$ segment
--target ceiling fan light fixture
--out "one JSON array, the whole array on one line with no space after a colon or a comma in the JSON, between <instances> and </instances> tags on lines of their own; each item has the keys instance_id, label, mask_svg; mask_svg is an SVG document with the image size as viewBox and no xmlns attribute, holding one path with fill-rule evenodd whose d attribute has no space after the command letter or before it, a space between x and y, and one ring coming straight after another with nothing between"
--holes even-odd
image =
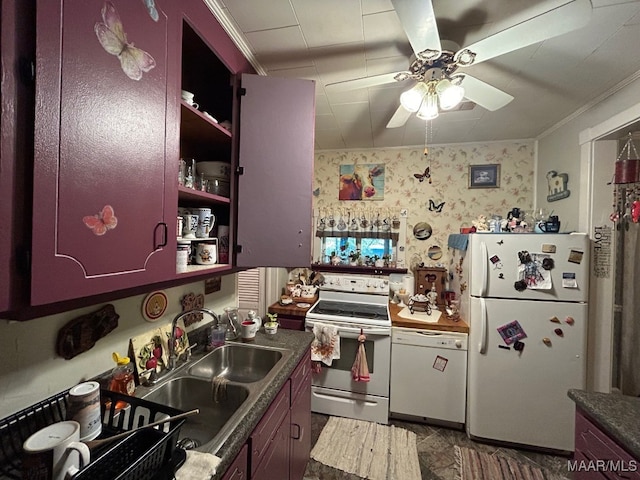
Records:
<instances>
[{"instance_id":1,"label":"ceiling fan light fixture","mask_svg":"<svg viewBox=\"0 0 640 480\"><path fill-rule=\"evenodd\" d=\"M403 107L410 112L416 112L419 110L424 98L428 91L427 85L423 82L419 82L408 90L402 93L400 97L400 102Z\"/></svg>"},{"instance_id":2,"label":"ceiling fan light fixture","mask_svg":"<svg viewBox=\"0 0 640 480\"><path fill-rule=\"evenodd\" d=\"M461 102L464 97L464 88L459 85L453 84L452 82L445 78L438 83L436 90L440 104L440 108L447 110L454 108Z\"/></svg>"},{"instance_id":3,"label":"ceiling fan light fixture","mask_svg":"<svg viewBox=\"0 0 640 480\"><path fill-rule=\"evenodd\" d=\"M416 115L419 118L423 120L428 120L435 119L439 115L438 108L438 96L434 91L430 91L426 96Z\"/></svg>"}]
</instances>

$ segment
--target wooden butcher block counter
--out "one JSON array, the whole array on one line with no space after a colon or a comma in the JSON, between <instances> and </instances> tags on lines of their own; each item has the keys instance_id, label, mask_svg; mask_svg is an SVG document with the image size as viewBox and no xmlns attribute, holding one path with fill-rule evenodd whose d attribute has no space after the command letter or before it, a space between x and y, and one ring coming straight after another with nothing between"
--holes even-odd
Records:
<instances>
[{"instance_id":1,"label":"wooden butcher block counter","mask_svg":"<svg viewBox=\"0 0 640 480\"><path fill-rule=\"evenodd\" d=\"M462 319L455 321L449 320L445 312L442 313L437 323L429 323L417 321L398 316L402 308L397 305L398 304L389 303L389 310L393 326L402 327L423 329L456 332L469 334L469 325Z\"/></svg>"}]
</instances>

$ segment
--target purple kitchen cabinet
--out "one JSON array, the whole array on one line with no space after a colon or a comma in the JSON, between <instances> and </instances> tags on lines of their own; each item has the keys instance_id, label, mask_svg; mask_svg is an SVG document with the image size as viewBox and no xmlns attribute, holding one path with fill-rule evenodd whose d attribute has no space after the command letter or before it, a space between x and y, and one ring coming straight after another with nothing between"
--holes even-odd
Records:
<instances>
[{"instance_id":1,"label":"purple kitchen cabinet","mask_svg":"<svg viewBox=\"0 0 640 480\"><path fill-rule=\"evenodd\" d=\"M311 445L311 381L310 360L303 360L307 366L308 364L307 373L302 381L296 396L292 398L291 413L291 434L290 457L290 480L302 480L310 457ZM294 384L292 379L292 389Z\"/></svg>"},{"instance_id":2,"label":"purple kitchen cabinet","mask_svg":"<svg viewBox=\"0 0 640 480\"><path fill-rule=\"evenodd\" d=\"M289 446L290 412L287 411L286 415L277 429L262 458L260 463L253 473L251 478L255 480L278 479L285 480L289 479Z\"/></svg>"},{"instance_id":3,"label":"purple kitchen cabinet","mask_svg":"<svg viewBox=\"0 0 640 480\"><path fill-rule=\"evenodd\" d=\"M175 158L168 159L167 151L177 156L177 139L167 135L167 125L176 125L177 99L175 42L170 41L172 23L159 4L148 9L145 2L90 0L37 0L36 112L33 199L31 305L39 305L142 285L168 279L168 272L175 272L175 242L167 244L175 226L177 195Z\"/></svg>"},{"instance_id":4,"label":"purple kitchen cabinet","mask_svg":"<svg viewBox=\"0 0 640 480\"><path fill-rule=\"evenodd\" d=\"M315 82L308 80L259 76L244 74L240 80L244 93L240 98L240 126L239 167L243 170L238 179L238 194L237 265L241 267L269 266L292 267L311 264L313 155L314 145Z\"/></svg>"},{"instance_id":5,"label":"purple kitchen cabinet","mask_svg":"<svg viewBox=\"0 0 640 480\"><path fill-rule=\"evenodd\" d=\"M30 210L28 181L30 182L29 166L31 162L33 143L32 129L33 115L33 89L31 80L22 68L22 79L20 67L25 67L34 56L35 48L35 36L33 29L35 10L30 1L8 1L0 3L0 53L2 69L2 81L0 85L1 113L0 126L0 216L2 223L0 232L0 312L10 311L18 304L26 302L24 295L28 290L28 277L20 273L26 256L27 226Z\"/></svg>"},{"instance_id":6,"label":"purple kitchen cabinet","mask_svg":"<svg viewBox=\"0 0 640 480\"><path fill-rule=\"evenodd\" d=\"M240 451L236 457L223 476L221 480L246 480L249 478L248 473L248 447L246 443Z\"/></svg>"}]
</instances>

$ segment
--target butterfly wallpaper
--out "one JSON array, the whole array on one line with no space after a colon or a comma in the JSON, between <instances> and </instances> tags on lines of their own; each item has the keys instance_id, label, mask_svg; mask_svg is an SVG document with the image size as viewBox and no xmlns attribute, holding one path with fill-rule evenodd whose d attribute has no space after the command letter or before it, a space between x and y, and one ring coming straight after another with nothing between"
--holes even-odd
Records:
<instances>
[{"instance_id":1,"label":"butterfly wallpaper","mask_svg":"<svg viewBox=\"0 0 640 480\"><path fill-rule=\"evenodd\" d=\"M154 58L147 52L139 48L135 47L133 43L128 42L121 19L113 3L106 1L101 11L103 22L97 22L94 27L95 32L98 40L106 52L117 57L124 73L133 80L141 80L144 72L148 72L156 66ZM156 22L158 14L154 4L152 8L149 7L149 3L145 2L151 16Z\"/></svg>"},{"instance_id":2,"label":"butterfly wallpaper","mask_svg":"<svg viewBox=\"0 0 640 480\"><path fill-rule=\"evenodd\" d=\"M374 204L375 209L389 211L392 215L399 214L401 209L407 209L407 242L405 246L405 259L416 257L429 266L436 262L427 255L432 246L440 246L444 254L438 261L448 266L449 258L447 243L449 233L459 233L461 227L468 226L480 215L501 215L504 219L511 208L531 209L534 201L534 143L521 141L439 146L429 146L429 160L424 160L423 146L389 149L315 151L313 199L315 209L356 211L372 207L366 192L366 180L362 188L363 197L357 191L351 199L350 192L345 186L354 172L354 165L361 167L365 176L375 166L374 173L383 172L373 176L372 184L376 189L374 198L381 198ZM501 181L497 189L468 189L469 164L499 164ZM411 233L415 225L424 221L432 225L433 235L426 241L418 241ZM383 185L376 187L375 178L384 177Z\"/></svg>"}]
</instances>

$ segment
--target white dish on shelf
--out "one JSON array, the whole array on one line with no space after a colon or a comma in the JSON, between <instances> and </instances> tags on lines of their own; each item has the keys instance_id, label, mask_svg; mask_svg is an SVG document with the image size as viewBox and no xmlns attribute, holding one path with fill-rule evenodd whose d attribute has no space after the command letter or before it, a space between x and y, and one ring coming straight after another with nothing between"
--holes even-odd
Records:
<instances>
[{"instance_id":1,"label":"white dish on shelf","mask_svg":"<svg viewBox=\"0 0 640 480\"><path fill-rule=\"evenodd\" d=\"M311 304L302 302L300 303L296 303L296 306L300 308L307 308L311 307Z\"/></svg>"}]
</instances>

